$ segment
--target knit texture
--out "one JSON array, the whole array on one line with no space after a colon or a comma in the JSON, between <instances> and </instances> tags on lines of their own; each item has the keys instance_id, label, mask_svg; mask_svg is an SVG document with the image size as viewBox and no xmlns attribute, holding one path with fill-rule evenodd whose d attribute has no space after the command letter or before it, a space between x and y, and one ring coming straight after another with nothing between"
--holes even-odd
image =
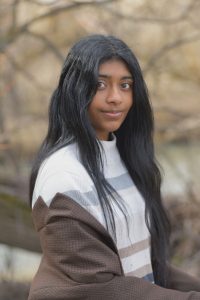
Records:
<instances>
[{"instance_id":1,"label":"knit texture","mask_svg":"<svg viewBox=\"0 0 200 300\"><path fill-rule=\"evenodd\" d=\"M35 227L39 235L43 254L39 268L32 282L28 300L88 300L92 299L99 300L131 300L135 299L142 300L200 300L200 281L169 266L170 281L168 289L163 288L137 277L124 275L118 251L115 243L104 227L85 209L72 199L62 194L56 194L48 207L41 197L38 198L33 209L32 215ZM185 292L175 291L174 289L180 290Z\"/></svg>"}]
</instances>

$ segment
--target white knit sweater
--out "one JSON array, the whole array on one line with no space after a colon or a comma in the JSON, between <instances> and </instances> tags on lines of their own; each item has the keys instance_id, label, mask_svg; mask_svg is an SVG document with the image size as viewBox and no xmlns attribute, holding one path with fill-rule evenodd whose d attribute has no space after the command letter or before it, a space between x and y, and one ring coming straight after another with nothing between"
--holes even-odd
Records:
<instances>
[{"instance_id":1,"label":"white knit sweater","mask_svg":"<svg viewBox=\"0 0 200 300\"><path fill-rule=\"evenodd\" d=\"M153 282L153 277L150 253L150 235L146 225L144 216L145 212L145 205L144 200L131 179L123 162L120 157L116 144L115 136L112 141L101 141L104 151L102 152L103 158L103 168L104 175L107 180L114 188L120 196L127 209L127 215L129 232L128 232L124 215L119 209L112 199L110 199L113 206L116 226L116 234L117 238L116 243L119 253L124 271L126 276L136 276L147 280ZM74 143L63 148L57 151L44 161L40 168L37 178L33 195L33 206L39 196L43 198L48 207L56 193L62 193L68 196L85 208L90 213L105 227L105 222L94 184L81 162L77 145Z\"/></svg>"}]
</instances>

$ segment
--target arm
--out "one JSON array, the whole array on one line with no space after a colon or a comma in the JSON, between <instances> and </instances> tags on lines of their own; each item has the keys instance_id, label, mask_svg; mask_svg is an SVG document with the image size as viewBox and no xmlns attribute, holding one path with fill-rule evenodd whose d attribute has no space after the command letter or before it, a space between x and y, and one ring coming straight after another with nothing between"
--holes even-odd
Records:
<instances>
[{"instance_id":1,"label":"arm","mask_svg":"<svg viewBox=\"0 0 200 300\"><path fill-rule=\"evenodd\" d=\"M192 290L200 292L200 280L184 272L173 266L169 265L169 288L178 290L183 291L190 291Z\"/></svg>"},{"instance_id":2,"label":"arm","mask_svg":"<svg viewBox=\"0 0 200 300\"><path fill-rule=\"evenodd\" d=\"M43 259L30 291L29 300L70 300L81 299L88 300L92 299L99 300L105 299L114 300L158 300L162 299L167 300L200 300L200 293L196 292L189 292L185 293L163 288L135 277L124 277L119 257L112 239L102 225L91 215L83 208L72 200L58 193L48 209L41 197L34 208L33 215L37 229L40 233L41 244L44 255Z\"/></svg>"}]
</instances>

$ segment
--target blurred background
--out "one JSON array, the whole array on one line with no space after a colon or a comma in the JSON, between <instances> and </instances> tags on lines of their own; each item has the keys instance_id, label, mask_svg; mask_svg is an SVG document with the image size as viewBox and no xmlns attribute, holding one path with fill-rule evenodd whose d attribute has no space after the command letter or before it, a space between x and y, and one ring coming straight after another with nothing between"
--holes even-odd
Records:
<instances>
[{"instance_id":1,"label":"blurred background","mask_svg":"<svg viewBox=\"0 0 200 300\"><path fill-rule=\"evenodd\" d=\"M33 158L47 130L47 115L49 100L58 80L62 63L71 45L83 36L94 33L111 34L120 37L132 48L139 60L148 86L155 115L155 141L157 157L162 167L163 181L162 190L164 202L169 212L172 224L171 247L171 258L174 264L192 274L200 277L200 159L200 10L200 0L118 0L93 0L89 1L51 0L0 0L0 66L1 70L0 87L0 299L27 299L30 282L36 271L41 257L39 243L32 223L30 209L28 205L28 182Z\"/></svg>"}]
</instances>

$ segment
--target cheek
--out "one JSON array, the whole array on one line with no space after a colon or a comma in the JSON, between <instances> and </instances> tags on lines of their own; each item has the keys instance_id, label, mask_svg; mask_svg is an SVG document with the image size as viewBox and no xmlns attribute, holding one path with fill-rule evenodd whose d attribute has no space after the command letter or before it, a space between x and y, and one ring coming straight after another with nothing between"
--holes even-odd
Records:
<instances>
[{"instance_id":1,"label":"cheek","mask_svg":"<svg viewBox=\"0 0 200 300\"><path fill-rule=\"evenodd\" d=\"M101 103L102 103L101 99L98 98L100 97L95 96L91 102L88 108L88 112L90 116L94 115L101 107Z\"/></svg>"}]
</instances>

